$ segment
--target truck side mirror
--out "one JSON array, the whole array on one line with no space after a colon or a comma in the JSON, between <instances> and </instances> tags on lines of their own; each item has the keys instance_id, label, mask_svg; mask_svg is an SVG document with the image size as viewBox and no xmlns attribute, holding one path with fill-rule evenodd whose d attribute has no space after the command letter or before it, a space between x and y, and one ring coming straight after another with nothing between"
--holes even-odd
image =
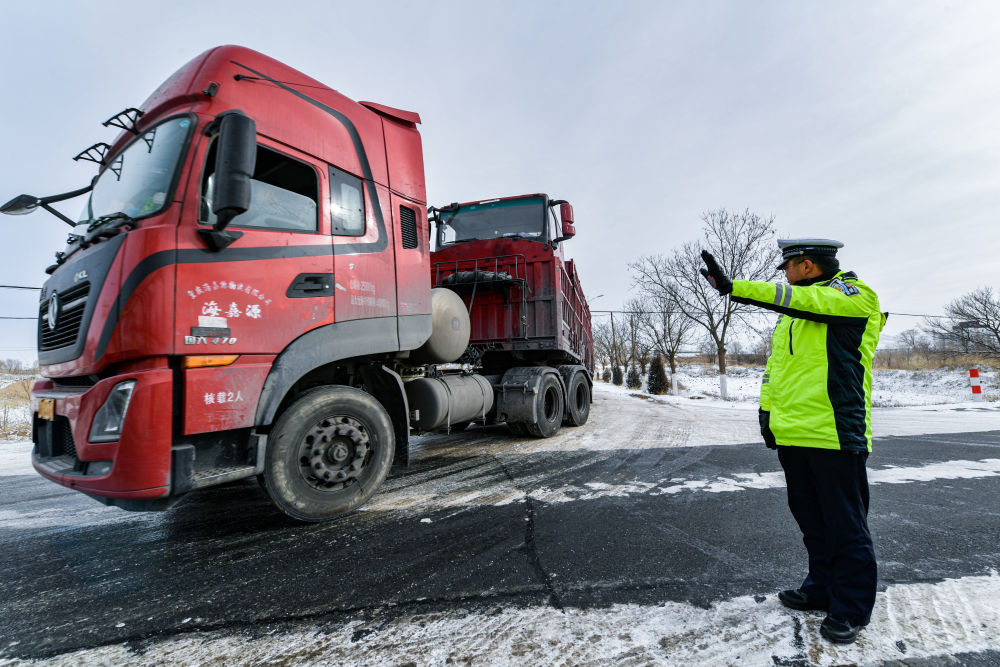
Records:
<instances>
[{"instance_id":1,"label":"truck side mirror","mask_svg":"<svg viewBox=\"0 0 1000 667\"><path fill-rule=\"evenodd\" d=\"M240 110L231 110L219 115L207 130L212 131L216 125L219 132L213 182L212 210L217 220L211 229L198 229L199 234L211 249L218 251L226 247L242 236L242 232L224 230L232 219L247 211L251 202L251 180L255 167L257 146L255 122Z\"/></svg>"},{"instance_id":2,"label":"truck side mirror","mask_svg":"<svg viewBox=\"0 0 1000 667\"><path fill-rule=\"evenodd\" d=\"M37 208L40 202L40 198L25 194L21 194L0 207L0 212L9 215L22 215L30 213Z\"/></svg>"},{"instance_id":3,"label":"truck side mirror","mask_svg":"<svg viewBox=\"0 0 1000 667\"><path fill-rule=\"evenodd\" d=\"M574 223L573 208L571 204L567 202L562 202L560 205L560 216L562 227L562 239L568 239L575 236L575 228Z\"/></svg>"},{"instance_id":4,"label":"truck side mirror","mask_svg":"<svg viewBox=\"0 0 1000 667\"><path fill-rule=\"evenodd\" d=\"M251 179L255 167L257 143L255 122L240 111L229 111L220 116L219 134L215 168L215 178L212 208L216 218L215 229L220 231L224 229L234 217L245 212L249 208L251 200Z\"/></svg>"}]
</instances>

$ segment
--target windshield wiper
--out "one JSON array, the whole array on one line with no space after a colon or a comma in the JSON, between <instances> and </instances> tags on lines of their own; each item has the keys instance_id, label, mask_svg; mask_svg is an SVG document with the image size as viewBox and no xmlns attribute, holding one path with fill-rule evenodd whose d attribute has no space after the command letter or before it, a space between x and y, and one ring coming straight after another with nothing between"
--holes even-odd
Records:
<instances>
[{"instance_id":1,"label":"windshield wiper","mask_svg":"<svg viewBox=\"0 0 1000 667\"><path fill-rule=\"evenodd\" d=\"M87 236L90 237L92 233L99 229L104 228L107 224L107 228L102 231L106 232L128 225L130 229L135 227L137 223L135 219L123 212L117 212L101 216L90 222L87 228ZM118 222L114 226L107 223Z\"/></svg>"}]
</instances>

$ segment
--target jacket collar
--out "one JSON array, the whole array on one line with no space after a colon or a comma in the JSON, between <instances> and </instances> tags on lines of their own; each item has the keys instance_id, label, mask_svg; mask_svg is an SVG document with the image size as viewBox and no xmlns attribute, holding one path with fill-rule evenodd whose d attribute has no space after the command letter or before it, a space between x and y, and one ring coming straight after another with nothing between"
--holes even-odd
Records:
<instances>
[{"instance_id":1,"label":"jacket collar","mask_svg":"<svg viewBox=\"0 0 1000 667\"><path fill-rule=\"evenodd\" d=\"M818 276L800 281L795 286L806 286L818 283L827 283L837 278L857 280L858 276L852 271L831 270Z\"/></svg>"},{"instance_id":2,"label":"jacket collar","mask_svg":"<svg viewBox=\"0 0 1000 667\"><path fill-rule=\"evenodd\" d=\"M807 286L822 282L828 282L839 276L841 272L838 270L830 270L818 276L802 280L796 283L795 286Z\"/></svg>"}]
</instances>

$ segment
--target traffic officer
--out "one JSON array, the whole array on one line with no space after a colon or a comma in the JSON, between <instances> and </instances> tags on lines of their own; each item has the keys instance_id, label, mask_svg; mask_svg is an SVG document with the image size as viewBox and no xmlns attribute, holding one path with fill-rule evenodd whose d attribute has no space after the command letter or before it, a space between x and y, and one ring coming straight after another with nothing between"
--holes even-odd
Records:
<instances>
[{"instance_id":1,"label":"traffic officer","mask_svg":"<svg viewBox=\"0 0 1000 667\"><path fill-rule=\"evenodd\" d=\"M800 528L808 554L808 574L798 589L782 591L778 600L794 610L827 610L820 633L833 642L850 643L870 620L876 594L877 564L867 521L869 501L866 462L871 449L871 406L872 360L887 314L881 313L877 295L852 272L840 271L836 252L844 244L835 240L807 238L778 240L783 258L777 270L784 270L788 284L728 279L710 252L701 253L707 268L700 270L714 288L735 301L782 313L772 336L772 349L762 380L759 417L761 433L767 446L776 449L785 475L789 507Z\"/></svg>"}]
</instances>

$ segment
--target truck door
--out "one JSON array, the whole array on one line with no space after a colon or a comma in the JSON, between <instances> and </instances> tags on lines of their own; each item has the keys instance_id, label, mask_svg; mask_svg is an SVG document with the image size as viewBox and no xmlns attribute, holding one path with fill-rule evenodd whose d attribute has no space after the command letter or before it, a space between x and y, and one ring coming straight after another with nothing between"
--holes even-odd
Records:
<instances>
[{"instance_id":1,"label":"truck door","mask_svg":"<svg viewBox=\"0 0 1000 667\"><path fill-rule=\"evenodd\" d=\"M185 207L197 208L197 225L183 224L178 227L175 338L177 355L242 354L234 366L185 370L184 433L251 426L259 391L274 356L305 332L333 321L333 263L329 226L321 219L321 167L309 156L259 137L255 171L251 183L251 205L247 211L233 219L227 229L243 235L221 251L208 250L196 231L215 222L211 207L213 191L214 141L207 148L201 164L205 165L198 187L189 187L199 198L189 195Z\"/></svg>"},{"instance_id":2,"label":"truck door","mask_svg":"<svg viewBox=\"0 0 1000 667\"><path fill-rule=\"evenodd\" d=\"M336 321L394 318L397 313L394 226L389 203L389 189L370 180L365 180L343 169L330 167L330 201L336 283L335 305ZM395 328L395 322L387 320L383 326Z\"/></svg>"}]
</instances>

